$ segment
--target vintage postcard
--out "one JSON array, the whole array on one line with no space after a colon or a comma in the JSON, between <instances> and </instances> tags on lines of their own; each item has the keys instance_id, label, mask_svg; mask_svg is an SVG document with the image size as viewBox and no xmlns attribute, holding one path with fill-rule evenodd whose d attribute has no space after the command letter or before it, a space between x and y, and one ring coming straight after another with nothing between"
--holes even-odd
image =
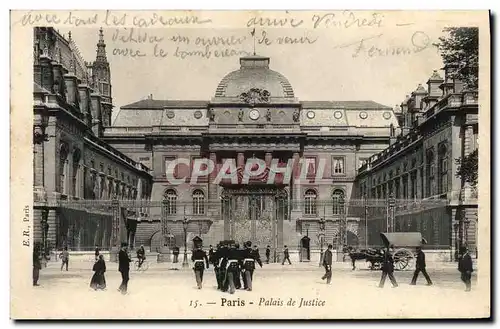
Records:
<instances>
[{"instance_id":1,"label":"vintage postcard","mask_svg":"<svg viewBox=\"0 0 500 329\"><path fill-rule=\"evenodd\" d=\"M489 168L490 144L490 19L488 11L77 11L32 11L11 11L11 318L20 319L323 319L489 318L491 313Z\"/></svg>"}]
</instances>

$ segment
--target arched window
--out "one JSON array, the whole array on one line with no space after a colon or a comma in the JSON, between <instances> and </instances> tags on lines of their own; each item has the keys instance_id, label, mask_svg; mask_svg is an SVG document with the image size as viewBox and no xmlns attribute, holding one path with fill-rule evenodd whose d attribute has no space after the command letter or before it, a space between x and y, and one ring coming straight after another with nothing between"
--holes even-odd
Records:
<instances>
[{"instance_id":1,"label":"arched window","mask_svg":"<svg viewBox=\"0 0 500 329\"><path fill-rule=\"evenodd\" d=\"M62 144L60 148L60 153L59 174L59 192L62 194L67 194L67 186L66 181L67 177L66 175L68 163L68 150L66 145Z\"/></svg>"},{"instance_id":2,"label":"arched window","mask_svg":"<svg viewBox=\"0 0 500 329\"><path fill-rule=\"evenodd\" d=\"M307 190L305 194L305 214L310 215L315 215L317 212L317 203L316 205L317 199L317 195L315 191L313 190Z\"/></svg>"},{"instance_id":3,"label":"arched window","mask_svg":"<svg viewBox=\"0 0 500 329\"><path fill-rule=\"evenodd\" d=\"M445 144L443 144L439 147L438 158L438 174L439 178L438 185L438 194L448 193L448 161L447 148Z\"/></svg>"},{"instance_id":4,"label":"arched window","mask_svg":"<svg viewBox=\"0 0 500 329\"><path fill-rule=\"evenodd\" d=\"M344 208L345 204L342 204L342 199L344 203L345 201L345 196L344 191L340 190L341 189L338 189L334 190L332 195L333 207L333 214L335 215L339 215L344 213Z\"/></svg>"},{"instance_id":5,"label":"arched window","mask_svg":"<svg viewBox=\"0 0 500 329\"><path fill-rule=\"evenodd\" d=\"M167 215L172 215L177 213L177 203L176 205L177 199L177 194L175 190L170 189L165 192L164 197L167 202L166 205L166 211Z\"/></svg>"},{"instance_id":6,"label":"arched window","mask_svg":"<svg viewBox=\"0 0 500 329\"><path fill-rule=\"evenodd\" d=\"M205 214L205 196L202 190L195 190L192 195L193 201L193 215L201 215Z\"/></svg>"},{"instance_id":7,"label":"arched window","mask_svg":"<svg viewBox=\"0 0 500 329\"><path fill-rule=\"evenodd\" d=\"M426 182L425 191L426 197L428 197L432 196L434 191L433 187L434 183L434 153L431 149L427 152L426 161Z\"/></svg>"}]
</instances>

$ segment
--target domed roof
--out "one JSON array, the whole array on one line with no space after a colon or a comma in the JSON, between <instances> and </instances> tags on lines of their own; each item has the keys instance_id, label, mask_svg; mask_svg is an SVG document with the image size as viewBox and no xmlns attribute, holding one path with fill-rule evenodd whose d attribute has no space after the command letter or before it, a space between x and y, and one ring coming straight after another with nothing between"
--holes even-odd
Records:
<instances>
[{"instance_id":1,"label":"domed roof","mask_svg":"<svg viewBox=\"0 0 500 329\"><path fill-rule=\"evenodd\" d=\"M254 55L240 58L240 69L229 73L220 82L215 93L215 97L240 97L240 95L247 92L251 89L258 89L269 92L271 98L294 98L294 92L288 80L281 74L275 71L269 69L270 58L264 57Z\"/></svg>"}]
</instances>

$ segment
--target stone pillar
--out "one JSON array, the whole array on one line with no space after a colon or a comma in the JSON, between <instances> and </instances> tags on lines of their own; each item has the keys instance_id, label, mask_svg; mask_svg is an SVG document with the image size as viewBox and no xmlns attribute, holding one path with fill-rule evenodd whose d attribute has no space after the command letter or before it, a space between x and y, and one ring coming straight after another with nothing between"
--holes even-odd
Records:
<instances>
[{"instance_id":1,"label":"stone pillar","mask_svg":"<svg viewBox=\"0 0 500 329\"><path fill-rule=\"evenodd\" d=\"M120 210L118 199L117 201L116 199L112 201L112 232L111 236L110 257L110 261L114 262L118 262L118 253L120 249L121 245L121 240L120 233L121 229Z\"/></svg>"},{"instance_id":2,"label":"stone pillar","mask_svg":"<svg viewBox=\"0 0 500 329\"><path fill-rule=\"evenodd\" d=\"M301 205L301 199L302 201L301 192L301 188L300 186L301 184L299 179L300 175L300 155L298 152L294 152L293 155L293 175L292 179L293 185L293 211L299 213L300 213L302 208Z\"/></svg>"},{"instance_id":3,"label":"stone pillar","mask_svg":"<svg viewBox=\"0 0 500 329\"><path fill-rule=\"evenodd\" d=\"M78 108L79 111L79 105L77 97L78 89L77 77L73 74L69 73L70 74L65 74L64 77L66 88L66 99L67 103L72 105Z\"/></svg>"},{"instance_id":4,"label":"stone pillar","mask_svg":"<svg viewBox=\"0 0 500 329\"><path fill-rule=\"evenodd\" d=\"M215 166L214 170L209 174L208 191L208 216L214 219L220 219L220 214L218 214L219 204L217 196L217 185L213 184L217 176L218 172L215 168L217 168L217 157L215 152L210 152L209 159L213 162Z\"/></svg>"}]
</instances>

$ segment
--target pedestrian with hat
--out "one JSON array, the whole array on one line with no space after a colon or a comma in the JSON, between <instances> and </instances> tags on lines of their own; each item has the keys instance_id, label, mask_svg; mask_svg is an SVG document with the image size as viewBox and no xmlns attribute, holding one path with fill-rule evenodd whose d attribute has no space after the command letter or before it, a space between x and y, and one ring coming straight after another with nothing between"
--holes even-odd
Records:
<instances>
[{"instance_id":1,"label":"pedestrian with hat","mask_svg":"<svg viewBox=\"0 0 500 329\"><path fill-rule=\"evenodd\" d=\"M465 283L466 289L465 291L467 292L471 291L471 278L473 270L473 265L471 257L469 254L468 248L464 246L463 245L460 249L460 256L458 264L458 269L461 274L461 280Z\"/></svg>"},{"instance_id":2,"label":"pedestrian with hat","mask_svg":"<svg viewBox=\"0 0 500 329\"><path fill-rule=\"evenodd\" d=\"M426 270L426 266L425 255L421 247L417 247L416 250L417 250L416 267L412 280L410 284L411 285L416 285L417 279L420 272L422 272L422 273L427 281L427 285L429 286L433 284Z\"/></svg>"}]
</instances>

